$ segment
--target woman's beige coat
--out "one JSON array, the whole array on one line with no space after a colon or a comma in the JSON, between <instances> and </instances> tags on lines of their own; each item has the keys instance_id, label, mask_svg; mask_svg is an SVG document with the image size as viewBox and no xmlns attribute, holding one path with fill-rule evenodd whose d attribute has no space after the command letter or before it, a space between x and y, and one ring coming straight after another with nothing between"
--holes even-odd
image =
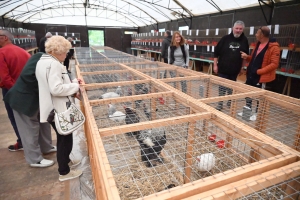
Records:
<instances>
[{"instance_id":1,"label":"woman's beige coat","mask_svg":"<svg viewBox=\"0 0 300 200\"><path fill-rule=\"evenodd\" d=\"M74 99L70 96L78 92L79 88L79 84L78 84L77 80L71 81L69 77L65 66L64 66L55 58L48 54L44 54L40 59L37 64L36 69L36 77L38 81L39 91L40 120L40 122L47 122L47 118L50 112L54 108L58 112L62 112L67 110L66 104L70 99L73 103ZM67 95L69 98L68 100Z\"/></svg>"}]
</instances>

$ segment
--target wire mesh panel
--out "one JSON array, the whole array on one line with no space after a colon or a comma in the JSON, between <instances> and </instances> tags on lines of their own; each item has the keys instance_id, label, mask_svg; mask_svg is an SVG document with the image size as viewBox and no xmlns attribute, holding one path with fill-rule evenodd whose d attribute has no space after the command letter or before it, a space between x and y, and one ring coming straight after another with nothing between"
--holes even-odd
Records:
<instances>
[{"instance_id":1,"label":"wire mesh panel","mask_svg":"<svg viewBox=\"0 0 300 200\"><path fill-rule=\"evenodd\" d=\"M127 71L121 72L119 70L115 73L112 71L108 71L108 73L102 74L90 74L82 75L83 78L85 83L87 84L96 83L100 83L117 82L128 81L139 80L143 79L143 78L131 72Z\"/></svg>"},{"instance_id":2,"label":"wire mesh panel","mask_svg":"<svg viewBox=\"0 0 300 200\"><path fill-rule=\"evenodd\" d=\"M233 170L240 167L247 169L246 165L261 160L267 159L267 157L252 148L245 142L229 134L228 131L219 127L211 120L196 120L190 115L186 115L185 118L190 118L188 122L173 124L165 122L165 126L149 125L146 130L140 125L135 129L136 135L132 136L116 129L109 131L100 128L99 132L103 134L102 139L108 159L121 199L136 199L188 183L214 176L218 174L221 176L226 170L229 174L235 171L228 172L228 170ZM255 150L256 156L252 156ZM212 138L212 134L217 137ZM150 136L155 134L155 137Z\"/></svg>"},{"instance_id":3,"label":"wire mesh panel","mask_svg":"<svg viewBox=\"0 0 300 200\"><path fill-rule=\"evenodd\" d=\"M220 104L224 105L220 110L224 113L231 116L249 126L254 128L263 133L293 148L300 150L300 145L299 141L300 135L300 106L286 102L278 100L264 96L256 96L254 97L249 95L249 97L222 101L216 101L208 104L218 109L221 107Z\"/></svg>"},{"instance_id":4,"label":"wire mesh panel","mask_svg":"<svg viewBox=\"0 0 300 200\"><path fill-rule=\"evenodd\" d=\"M158 92L157 98L152 98L131 100L123 100L120 102L113 103L109 103L98 105L93 106L93 112L98 128L105 128L118 126L127 124L131 124L141 122L149 121L157 119L162 119L179 116L185 115L190 113L190 108L185 106L172 97L164 97L164 93L160 96Z\"/></svg>"},{"instance_id":5,"label":"wire mesh panel","mask_svg":"<svg viewBox=\"0 0 300 200\"><path fill-rule=\"evenodd\" d=\"M299 199L300 191L300 162L296 163L290 164L289 165L278 168L244 179L239 179L229 184L220 186L219 188L213 188L209 191L198 194L190 197L184 198L184 200L201 199L205 200L212 199L244 200L252 199L257 200L280 200L284 199L289 200L294 200Z\"/></svg>"},{"instance_id":6,"label":"wire mesh panel","mask_svg":"<svg viewBox=\"0 0 300 200\"><path fill-rule=\"evenodd\" d=\"M138 95L148 94L152 93L163 92L167 91L166 89L159 85L149 81L145 81L141 80L143 81L139 81L139 83L135 82L136 83L128 83L124 82L121 84L117 84L105 85L100 87L98 86L87 88L86 87L87 91L88 99L90 100L105 99L109 98L126 97Z\"/></svg>"},{"instance_id":7,"label":"wire mesh panel","mask_svg":"<svg viewBox=\"0 0 300 200\"><path fill-rule=\"evenodd\" d=\"M141 69L137 70L153 78L158 79L170 78L181 77L187 77L192 75L190 73L186 73L181 70L180 69L180 68L173 66L166 66L168 67L163 67L156 69Z\"/></svg>"},{"instance_id":8,"label":"wire mesh panel","mask_svg":"<svg viewBox=\"0 0 300 200\"><path fill-rule=\"evenodd\" d=\"M132 68L135 69L139 70L140 69L156 69L162 66L158 64L160 63L154 62L149 62L147 63L137 64L131 63L127 64L127 66Z\"/></svg>"},{"instance_id":9,"label":"wire mesh panel","mask_svg":"<svg viewBox=\"0 0 300 200\"><path fill-rule=\"evenodd\" d=\"M186 77L186 79L184 78L172 81L171 79L167 80L162 80L165 82L175 88L193 97L193 98L200 99L214 97L223 96L242 93L244 90L240 89L232 84L232 85L213 80L209 78L191 77Z\"/></svg>"},{"instance_id":10,"label":"wire mesh panel","mask_svg":"<svg viewBox=\"0 0 300 200\"><path fill-rule=\"evenodd\" d=\"M92 65L86 65L88 66L82 65L80 65L80 71L83 72L87 72L102 71L119 70L125 69L119 65L115 63L112 63L108 65L106 64L107 65L103 65L101 66L100 64L98 65L95 64L91 66Z\"/></svg>"}]
</instances>

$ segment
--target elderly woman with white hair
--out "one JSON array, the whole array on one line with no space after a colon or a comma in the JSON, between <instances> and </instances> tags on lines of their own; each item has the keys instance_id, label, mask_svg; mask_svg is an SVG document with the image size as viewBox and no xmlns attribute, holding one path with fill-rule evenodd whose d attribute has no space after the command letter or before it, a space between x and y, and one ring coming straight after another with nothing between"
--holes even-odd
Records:
<instances>
[{"instance_id":1,"label":"elderly woman with white hair","mask_svg":"<svg viewBox=\"0 0 300 200\"><path fill-rule=\"evenodd\" d=\"M74 102L74 97L78 97L79 93L79 85L82 81L79 79L75 79L71 81L65 66L61 64L65 59L67 53L71 47L70 42L61 36L53 36L47 40L45 44L46 53L40 59L36 67L36 77L38 81L39 89L40 120L42 122L46 122L50 112L54 109L58 112L66 111L70 101ZM61 135L57 132L56 127L54 122L50 122L51 126L55 129L57 137L57 160L58 164L59 180L64 181L78 177L83 173L79 170L69 169L81 163L79 161L71 160L69 156L72 150L73 144L73 140L72 133L68 135Z\"/></svg>"}]
</instances>

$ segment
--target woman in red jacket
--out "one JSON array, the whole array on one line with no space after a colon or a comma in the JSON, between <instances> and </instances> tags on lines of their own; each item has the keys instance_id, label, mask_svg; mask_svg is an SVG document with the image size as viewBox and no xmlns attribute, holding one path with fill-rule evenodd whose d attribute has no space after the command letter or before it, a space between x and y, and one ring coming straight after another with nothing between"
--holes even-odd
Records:
<instances>
[{"instance_id":1,"label":"woman in red jacket","mask_svg":"<svg viewBox=\"0 0 300 200\"><path fill-rule=\"evenodd\" d=\"M263 26L258 29L255 35L258 42L257 42L256 46L251 55L247 55L247 54L241 51L241 57L249 62L247 69L247 75L246 84L256 87L264 89L267 82L270 82L274 80L276 76L276 69L278 68L280 57L280 50L278 42L272 42L269 37L270 35L270 30L267 26ZM253 121L257 119L255 114L250 117L252 110L251 108L252 104L252 99L248 98L246 100L246 106L244 106L243 112L242 116L246 119L249 117ZM245 117L245 111L250 116ZM257 113L258 106L256 110Z\"/></svg>"}]
</instances>

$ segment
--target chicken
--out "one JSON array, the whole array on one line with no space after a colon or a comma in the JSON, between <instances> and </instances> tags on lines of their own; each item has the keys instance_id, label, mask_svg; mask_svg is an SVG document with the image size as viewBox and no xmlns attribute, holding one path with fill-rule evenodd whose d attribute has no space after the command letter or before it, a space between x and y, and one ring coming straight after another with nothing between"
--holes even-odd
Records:
<instances>
[{"instance_id":1,"label":"chicken","mask_svg":"<svg viewBox=\"0 0 300 200\"><path fill-rule=\"evenodd\" d=\"M128 124L139 123L140 121L140 119L137 113L136 114L136 110L130 107L124 107L125 111L125 115L126 115L125 119L125 123ZM131 136L137 136L139 133L139 131L134 131L136 132L132 132L126 133L126 135Z\"/></svg>"},{"instance_id":2,"label":"chicken","mask_svg":"<svg viewBox=\"0 0 300 200\"><path fill-rule=\"evenodd\" d=\"M215 157L213 153L204 153L206 154L202 154L196 158L197 162L198 169L201 171L210 171L215 165Z\"/></svg>"},{"instance_id":3,"label":"chicken","mask_svg":"<svg viewBox=\"0 0 300 200\"><path fill-rule=\"evenodd\" d=\"M106 99L120 97L121 93L122 95L122 90L120 86L118 86L115 92L108 92L101 95L100 99Z\"/></svg>"},{"instance_id":4,"label":"chicken","mask_svg":"<svg viewBox=\"0 0 300 200\"><path fill-rule=\"evenodd\" d=\"M143 110L146 116L150 121L151 119L151 112L150 108L147 108L145 102L143 105L144 109L145 110ZM156 113L158 110L159 109L156 109Z\"/></svg>"},{"instance_id":5,"label":"chicken","mask_svg":"<svg viewBox=\"0 0 300 200\"><path fill-rule=\"evenodd\" d=\"M164 147L166 143L166 137L164 128L152 128L154 129L140 131L139 136L138 134L137 139L140 145L141 151L141 159L146 165L148 167L156 166L156 164L151 162L152 161L157 161L162 163L163 159L159 157L160 154Z\"/></svg>"},{"instance_id":6,"label":"chicken","mask_svg":"<svg viewBox=\"0 0 300 200\"><path fill-rule=\"evenodd\" d=\"M116 111L115 105L110 104L108 105L108 109L109 119L110 119L115 122L120 122L124 121L126 116L123 112L119 111Z\"/></svg>"}]
</instances>

